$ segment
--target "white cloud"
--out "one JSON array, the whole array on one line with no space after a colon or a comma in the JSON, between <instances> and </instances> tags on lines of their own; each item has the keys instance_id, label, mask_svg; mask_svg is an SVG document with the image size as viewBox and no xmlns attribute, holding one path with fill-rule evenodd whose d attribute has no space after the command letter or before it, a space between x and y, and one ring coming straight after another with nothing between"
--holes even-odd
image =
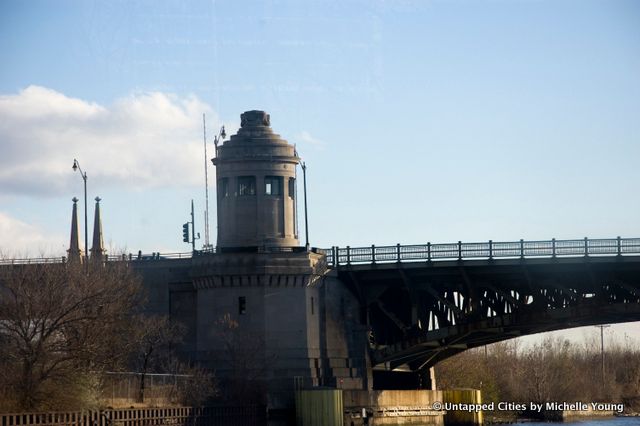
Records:
<instances>
[{"instance_id":1,"label":"white cloud","mask_svg":"<svg viewBox=\"0 0 640 426\"><path fill-rule=\"evenodd\" d=\"M37 227L23 222L10 216L6 213L0 212L0 259L4 257L9 258L22 258L34 256L43 256L47 257L51 256L64 254L68 243L63 235L50 235Z\"/></svg>"},{"instance_id":2,"label":"white cloud","mask_svg":"<svg viewBox=\"0 0 640 426\"><path fill-rule=\"evenodd\" d=\"M314 137L307 131L302 131L296 135L296 139L300 141L304 145L321 150L326 146L325 142Z\"/></svg>"},{"instance_id":3,"label":"white cloud","mask_svg":"<svg viewBox=\"0 0 640 426\"><path fill-rule=\"evenodd\" d=\"M54 195L77 191L79 178L71 169L74 157L78 159L94 188L110 185L131 189L181 186L199 184L203 178L202 113L207 113L208 128L218 128L221 122L210 107L194 96L184 98L157 92L133 94L105 106L70 97L50 89L37 86L30 86L17 94L0 96L0 194Z\"/></svg>"}]
</instances>

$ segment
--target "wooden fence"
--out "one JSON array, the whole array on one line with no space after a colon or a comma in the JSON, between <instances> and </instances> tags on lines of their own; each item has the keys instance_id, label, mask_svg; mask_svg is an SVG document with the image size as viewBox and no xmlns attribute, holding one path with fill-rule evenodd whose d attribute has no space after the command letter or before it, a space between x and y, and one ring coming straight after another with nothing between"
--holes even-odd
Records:
<instances>
[{"instance_id":1,"label":"wooden fence","mask_svg":"<svg viewBox=\"0 0 640 426\"><path fill-rule=\"evenodd\" d=\"M266 424L266 412L264 406L250 406L228 407L203 407L199 408L187 407L153 408L123 409L111 409L95 411L61 412L0 414L0 426L158 426L162 425L179 426L252 426Z\"/></svg>"}]
</instances>

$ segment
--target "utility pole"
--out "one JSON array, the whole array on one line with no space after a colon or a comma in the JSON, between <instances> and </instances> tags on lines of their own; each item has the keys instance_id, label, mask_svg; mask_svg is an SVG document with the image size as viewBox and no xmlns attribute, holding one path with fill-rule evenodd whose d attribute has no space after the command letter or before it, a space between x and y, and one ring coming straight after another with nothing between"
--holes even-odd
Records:
<instances>
[{"instance_id":1,"label":"utility pole","mask_svg":"<svg viewBox=\"0 0 640 426\"><path fill-rule=\"evenodd\" d=\"M600 328L601 338L601 376L602 386L604 390L605 380L605 368L604 347L604 329L610 327L610 325L599 325L594 327Z\"/></svg>"}]
</instances>

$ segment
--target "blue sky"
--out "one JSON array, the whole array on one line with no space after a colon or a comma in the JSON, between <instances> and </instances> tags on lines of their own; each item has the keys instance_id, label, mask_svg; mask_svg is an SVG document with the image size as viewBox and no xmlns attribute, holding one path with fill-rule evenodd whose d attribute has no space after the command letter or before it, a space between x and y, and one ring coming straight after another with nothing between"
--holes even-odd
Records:
<instances>
[{"instance_id":1,"label":"blue sky","mask_svg":"<svg viewBox=\"0 0 640 426\"><path fill-rule=\"evenodd\" d=\"M181 239L181 224L188 220L190 199L195 199L196 211L204 211L204 168L201 115L207 113L210 135L224 123L232 133L244 110L263 109L271 114L272 128L296 146L308 165L311 245L319 246L528 239L640 236L640 199L637 195L640 172L640 4L635 1L353 1L193 1L28 2L5 0L0 5L0 248L6 253L61 255L67 247L72 196L82 196L82 180L70 168L76 157L89 176L89 197L101 196L105 238L113 250L189 251ZM215 209L212 205L212 239L215 235Z\"/></svg>"}]
</instances>

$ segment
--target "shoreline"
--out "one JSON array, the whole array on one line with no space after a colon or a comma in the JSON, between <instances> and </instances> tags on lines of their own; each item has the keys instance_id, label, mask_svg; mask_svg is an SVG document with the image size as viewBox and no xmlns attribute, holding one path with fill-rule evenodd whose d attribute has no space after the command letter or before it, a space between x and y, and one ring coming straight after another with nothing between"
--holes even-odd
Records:
<instances>
[{"instance_id":1,"label":"shoreline","mask_svg":"<svg viewBox=\"0 0 640 426\"><path fill-rule=\"evenodd\" d=\"M485 414L485 424L490 425L540 422L559 423L587 420L595 420L599 419L604 420L614 419L620 417L640 417L640 412L617 413L612 411L600 412L594 412L589 409L584 411L567 411L563 412L547 411L540 413L536 416L522 413L514 413L511 415L504 415L492 416Z\"/></svg>"}]
</instances>

